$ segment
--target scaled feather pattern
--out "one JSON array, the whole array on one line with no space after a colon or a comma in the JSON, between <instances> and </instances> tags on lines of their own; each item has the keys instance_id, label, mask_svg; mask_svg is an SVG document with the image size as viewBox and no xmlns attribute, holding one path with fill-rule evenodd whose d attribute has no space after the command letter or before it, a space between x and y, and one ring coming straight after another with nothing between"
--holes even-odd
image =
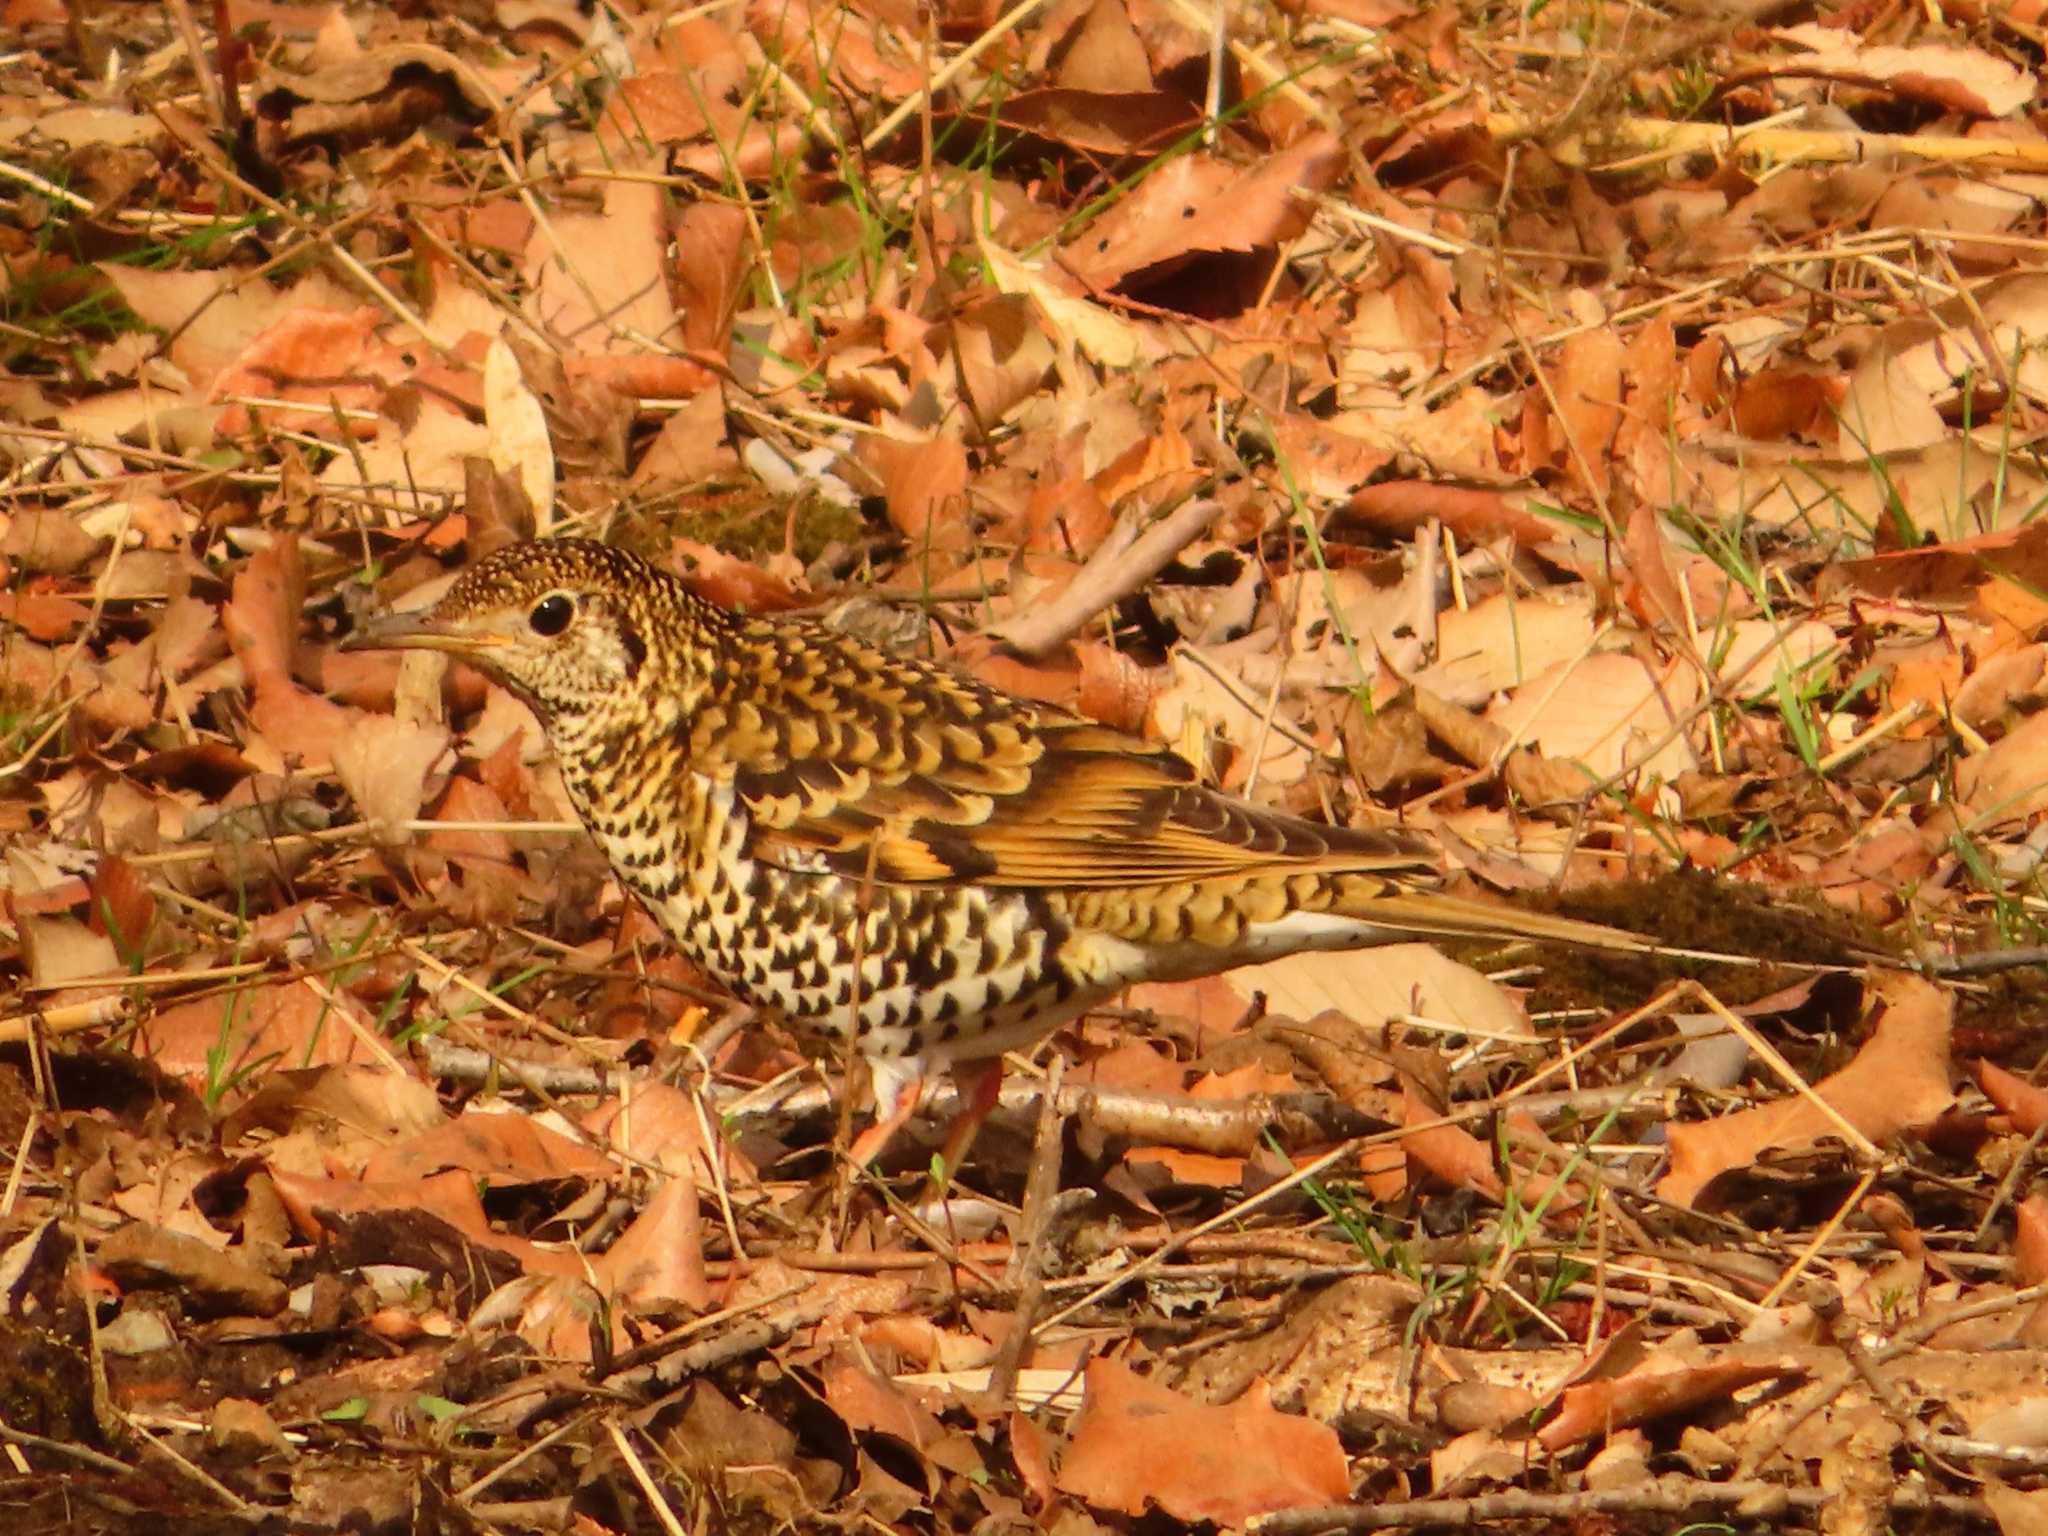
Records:
<instances>
[{"instance_id":1,"label":"scaled feather pattern","mask_svg":"<svg viewBox=\"0 0 2048 1536\"><path fill-rule=\"evenodd\" d=\"M854 1038L882 1084L1032 1044L1063 1021L1141 981L1191 978L1293 953L1458 935L1520 936L1638 951L1653 946L1620 931L1444 895L1437 851L1415 833L1334 828L1258 807L1199 782L1189 764L1162 746L997 689L938 663L894 656L850 635L793 617L745 617L703 600L675 576L611 546L568 538L512 546L475 565L428 611L376 620L348 644L436 649L465 659L528 702L545 729L575 809L614 867L682 951L750 1003L776 1009L815 1037Z\"/></svg>"}]
</instances>

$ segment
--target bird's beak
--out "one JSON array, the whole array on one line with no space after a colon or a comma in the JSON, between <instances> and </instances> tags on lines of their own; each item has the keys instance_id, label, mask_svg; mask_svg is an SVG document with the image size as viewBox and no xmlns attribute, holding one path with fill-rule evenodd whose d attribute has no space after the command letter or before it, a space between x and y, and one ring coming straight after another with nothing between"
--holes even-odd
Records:
<instances>
[{"instance_id":1,"label":"bird's beak","mask_svg":"<svg viewBox=\"0 0 2048 1536\"><path fill-rule=\"evenodd\" d=\"M472 623L437 618L431 608L414 612L386 613L373 617L341 641L340 650L405 649L439 651L459 656L473 656L509 643L506 637L476 628Z\"/></svg>"}]
</instances>

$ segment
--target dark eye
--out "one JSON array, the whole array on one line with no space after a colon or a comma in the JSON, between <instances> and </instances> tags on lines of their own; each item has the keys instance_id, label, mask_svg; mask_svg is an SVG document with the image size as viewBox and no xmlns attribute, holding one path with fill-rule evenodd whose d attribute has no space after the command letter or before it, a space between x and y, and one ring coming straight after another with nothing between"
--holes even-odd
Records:
<instances>
[{"instance_id":1,"label":"dark eye","mask_svg":"<svg viewBox=\"0 0 2048 1536\"><path fill-rule=\"evenodd\" d=\"M570 598L560 593L552 593L537 602L529 614L529 624L534 632L544 637L558 636L567 627L573 615L573 604Z\"/></svg>"}]
</instances>

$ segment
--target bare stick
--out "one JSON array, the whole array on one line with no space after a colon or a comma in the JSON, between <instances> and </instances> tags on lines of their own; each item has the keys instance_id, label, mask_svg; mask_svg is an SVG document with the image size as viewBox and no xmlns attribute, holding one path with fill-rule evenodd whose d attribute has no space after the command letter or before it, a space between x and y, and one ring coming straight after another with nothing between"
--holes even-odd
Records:
<instances>
[{"instance_id":1,"label":"bare stick","mask_svg":"<svg viewBox=\"0 0 2048 1536\"><path fill-rule=\"evenodd\" d=\"M992 627L989 632L1025 656L1041 657L1066 642L1096 614L1142 587L1209 526L1221 508L1207 497L1193 498L1139 534L1135 519L1126 515L1060 593L1044 606Z\"/></svg>"}]
</instances>

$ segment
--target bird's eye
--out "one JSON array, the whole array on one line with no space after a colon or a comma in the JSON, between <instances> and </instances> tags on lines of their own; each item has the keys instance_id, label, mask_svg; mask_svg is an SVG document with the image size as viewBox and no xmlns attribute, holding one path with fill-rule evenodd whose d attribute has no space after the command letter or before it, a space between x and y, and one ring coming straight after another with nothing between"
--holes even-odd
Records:
<instances>
[{"instance_id":1,"label":"bird's eye","mask_svg":"<svg viewBox=\"0 0 2048 1536\"><path fill-rule=\"evenodd\" d=\"M537 602L529 614L529 625L535 633L544 637L553 637L561 634L568 625L573 614L573 604L570 598L560 593L552 593Z\"/></svg>"}]
</instances>

